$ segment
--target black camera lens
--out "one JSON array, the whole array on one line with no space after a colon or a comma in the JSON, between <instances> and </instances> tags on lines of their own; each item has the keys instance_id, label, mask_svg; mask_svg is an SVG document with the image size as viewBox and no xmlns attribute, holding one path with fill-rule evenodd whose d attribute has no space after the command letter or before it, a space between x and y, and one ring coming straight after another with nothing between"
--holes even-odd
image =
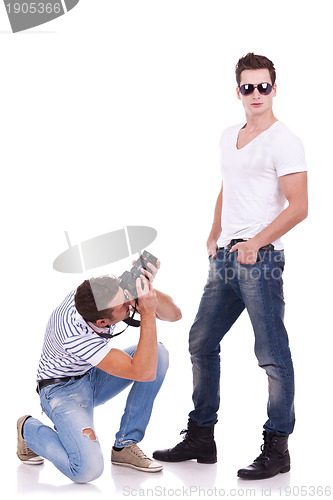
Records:
<instances>
[{"instance_id":1,"label":"black camera lens","mask_svg":"<svg viewBox=\"0 0 333 500\"><path fill-rule=\"evenodd\" d=\"M153 255L146 251L145 250L139 258L133 265L130 271L125 271L119 278L119 284L123 290L127 289L135 300L137 297L136 284L136 280L142 273L141 269L143 268L151 273L153 271L147 266L148 262L152 263L157 268L157 258Z\"/></svg>"}]
</instances>

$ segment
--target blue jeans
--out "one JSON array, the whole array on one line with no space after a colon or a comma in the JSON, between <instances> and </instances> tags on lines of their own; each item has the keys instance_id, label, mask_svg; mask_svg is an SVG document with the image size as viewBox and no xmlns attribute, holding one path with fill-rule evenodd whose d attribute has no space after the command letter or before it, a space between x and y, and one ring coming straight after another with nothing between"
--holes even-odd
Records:
<instances>
[{"instance_id":1,"label":"blue jeans","mask_svg":"<svg viewBox=\"0 0 333 500\"><path fill-rule=\"evenodd\" d=\"M294 408L294 373L287 332L284 323L284 306L282 274L284 267L284 251L275 251L259 250L257 261L254 265L242 264L237 261L237 251L232 253L225 249L219 249L216 258L209 257L210 264L209 275L194 323L190 331L189 344L193 373L193 400L195 409L189 414L190 419L198 425L209 426L216 424L220 398L220 342L242 312L246 308L253 327L255 339L255 353L259 366L265 370L268 377L269 396L267 409L268 419L264 425L265 431L287 436L293 431L295 421Z\"/></svg>"},{"instance_id":2,"label":"blue jeans","mask_svg":"<svg viewBox=\"0 0 333 500\"><path fill-rule=\"evenodd\" d=\"M95 367L91 369L80 379L63 382L47 386L40 391L40 397L42 409L54 424L55 431L34 418L29 418L25 423L23 429L24 438L28 447L37 454L51 461L62 473L75 482L84 483L97 478L102 474L104 466L102 452L94 429L93 414L93 408L102 404L111 399L127 387L132 384L127 400L125 409L115 441L115 446L120 448L131 443L138 443L143 439L151 414L155 398L163 382L168 366L168 352L162 344L158 344L159 354L156 380L149 382L135 382L113 376ZM123 350L131 356L135 354L136 346ZM107 426L113 425L112 416L105 421Z\"/></svg>"}]
</instances>

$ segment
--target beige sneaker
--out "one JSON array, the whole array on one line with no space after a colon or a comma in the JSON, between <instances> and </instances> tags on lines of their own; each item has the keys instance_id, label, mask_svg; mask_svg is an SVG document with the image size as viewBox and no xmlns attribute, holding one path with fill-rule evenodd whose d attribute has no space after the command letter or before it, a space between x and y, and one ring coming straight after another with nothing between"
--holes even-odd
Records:
<instances>
[{"instance_id":1,"label":"beige sneaker","mask_svg":"<svg viewBox=\"0 0 333 500\"><path fill-rule=\"evenodd\" d=\"M136 443L133 443L127 446L126 446L120 451L116 451L112 448L111 460L112 464L117 465L133 468L140 471L149 472L157 472L162 470L163 466L158 463L147 457L137 445Z\"/></svg>"},{"instance_id":2,"label":"beige sneaker","mask_svg":"<svg viewBox=\"0 0 333 500\"><path fill-rule=\"evenodd\" d=\"M28 448L22 435L22 429L25 422L31 415L26 415L19 418L17 422L18 439L17 440L17 455L21 462L25 464L34 465L39 465L44 463L44 459L33 452Z\"/></svg>"}]
</instances>

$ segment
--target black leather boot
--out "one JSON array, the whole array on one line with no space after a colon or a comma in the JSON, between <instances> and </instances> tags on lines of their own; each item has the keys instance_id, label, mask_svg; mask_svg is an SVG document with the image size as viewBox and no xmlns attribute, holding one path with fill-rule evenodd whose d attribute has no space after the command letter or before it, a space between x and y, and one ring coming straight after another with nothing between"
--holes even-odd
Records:
<instances>
[{"instance_id":1,"label":"black leather boot","mask_svg":"<svg viewBox=\"0 0 333 500\"><path fill-rule=\"evenodd\" d=\"M288 437L286 436L277 435L273 433L267 434L265 430L263 433L264 437L264 443L261 447L262 453L256 458L252 464L245 468L238 471L238 476L243 479L265 479L273 477L278 474L289 472L290 468L290 458L288 448Z\"/></svg>"},{"instance_id":2,"label":"black leather boot","mask_svg":"<svg viewBox=\"0 0 333 500\"><path fill-rule=\"evenodd\" d=\"M185 434L184 440L173 448L164 450L158 450L153 453L153 458L160 461L173 462L179 462L194 459L199 463L211 464L216 463L217 459L216 445L214 439L214 426L198 426L189 420L188 425L188 429L181 432L181 434Z\"/></svg>"}]
</instances>

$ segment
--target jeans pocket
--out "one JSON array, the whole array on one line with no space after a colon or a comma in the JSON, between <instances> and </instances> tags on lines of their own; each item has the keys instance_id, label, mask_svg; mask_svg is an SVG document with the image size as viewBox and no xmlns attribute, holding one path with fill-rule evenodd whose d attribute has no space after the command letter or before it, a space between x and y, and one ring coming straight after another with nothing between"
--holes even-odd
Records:
<instances>
[{"instance_id":1,"label":"jeans pocket","mask_svg":"<svg viewBox=\"0 0 333 500\"><path fill-rule=\"evenodd\" d=\"M278 266L281 270L282 273L284 270L285 262L285 258L284 251L282 250L280 251L278 251L272 252L274 261L276 266Z\"/></svg>"},{"instance_id":2,"label":"jeans pocket","mask_svg":"<svg viewBox=\"0 0 333 500\"><path fill-rule=\"evenodd\" d=\"M52 384L48 386L41 390L41 396L43 396L48 400L52 399L57 392L61 389L72 383L71 379L70 381L55 383L57 384Z\"/></svg>"},{"instance_id":3,"label":"jeans pocket","mask_svg":"<svg viewBox=\"0 0 333 500\"><path fill-rule=\"evenodd\" d=\"M265 257L267 250L258 250L257 255L256 261L255 262L250 264L246 263L241 263L242 266L248 267L255 266L260 263L262 263L265 261Z\"/></svg>"}]
</instances>

